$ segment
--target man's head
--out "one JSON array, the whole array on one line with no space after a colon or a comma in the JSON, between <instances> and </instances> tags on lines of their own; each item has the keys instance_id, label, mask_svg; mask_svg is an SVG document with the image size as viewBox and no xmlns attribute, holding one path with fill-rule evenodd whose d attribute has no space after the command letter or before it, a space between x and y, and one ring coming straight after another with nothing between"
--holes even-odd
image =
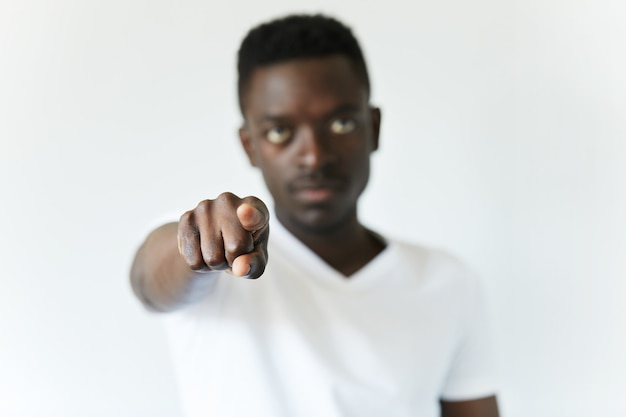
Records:
<instances>
[{"instance_id":1,"label":"man's head","mask_svg":"<svg viewBox=\"0 0 626 417\"><path fill-rule=\"evenodd\" d=\"M238 55L238 91L240 107L243 113L244 102L252 73L257 68L297 59L327 57L333 55L341 55L348 59L355 73L369 94L370 88L369 77L363 54L357 41L350 29L340 22L333 18L321 15L292 15L262 24L250 30L242 42Z\"/></svg>"},{"instance_id":2,"label":"man's head","mask_svg":"<svg viewBox=\"0 0 626 417\"><path fill-rule=\"evenodd\" d=\"M251 163L262 171L267 186L274 199L276 214L283 224L291 229L319 233L332 233L357 222L356 203L369 179L370 155L378 146L380 111L369 104L369 83L363 57L356 41L347 28L335 20L319 16L294 16L268 23L252 30L244 41L240 51L239 74L240 101L244 123L239 133L243 145Z\"/></svg>"}]
</instances>

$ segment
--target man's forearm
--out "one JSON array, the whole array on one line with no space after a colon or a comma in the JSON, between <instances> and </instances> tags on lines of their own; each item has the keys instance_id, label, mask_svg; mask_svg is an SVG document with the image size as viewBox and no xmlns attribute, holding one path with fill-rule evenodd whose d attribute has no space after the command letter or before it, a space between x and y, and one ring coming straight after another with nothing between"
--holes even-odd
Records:
<instances>
[{"instance_id":1,"label":"man's forearm","mask_svg":"<svg viewBox=\"0 0 626 417\"><path fill-rule=\"evenodd\" d=\"M180 255L178 251L177 240L177 223L169 223L158 228L151 233L135 255L130 275L131 285L135 294L148 310L154 311L165 312L174 310L196 300L208 292L214 278L213 273L198 273L191 270Z\"/></svg>"}]
</instances>

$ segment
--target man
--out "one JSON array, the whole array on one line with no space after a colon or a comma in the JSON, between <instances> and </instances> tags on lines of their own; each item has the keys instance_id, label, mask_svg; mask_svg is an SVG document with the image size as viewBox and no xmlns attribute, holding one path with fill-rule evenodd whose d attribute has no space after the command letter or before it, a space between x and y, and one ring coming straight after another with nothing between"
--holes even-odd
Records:
<instances>
[{"instance_id":1,"label":"man","mask_svg":"<svg viewBox=\"0 0 626 417\"><path fill-rule=\"evenodd\" d=\"M491 376L482 309L475 280L460 263L444 253L387 239L361 225L357 215L357 202L369 179L370 155L378 146L381 112L369 104L369 78L361 50L350 30L334 19L321 16L291 16L264 24L249 32L239 50L239 102L244 121L238 135L251 164L261 170L274 202L275 219L262 201L252 197L241 198L229 193L201 202L176 223L165 225L152 232L138 251L130 276L135 294L152 311L177 311L168 317L169 335L185 411L188 416L350 416L493 417L498 415Z\"/></svg>"}]
</instances>

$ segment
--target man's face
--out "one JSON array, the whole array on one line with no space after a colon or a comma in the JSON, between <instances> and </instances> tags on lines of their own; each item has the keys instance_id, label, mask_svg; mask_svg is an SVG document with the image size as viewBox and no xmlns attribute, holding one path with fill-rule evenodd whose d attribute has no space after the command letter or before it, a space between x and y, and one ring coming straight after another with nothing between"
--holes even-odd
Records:
<instances>
[{"instance_id":1,"label":"man's face","mask_svg":"<svg viewBox=\"0 0 626 417\"><path fill-rule=\"evenodd\" d=\"M261 169L267 186L274 199L277 217L287 226L320 232L335 230L347 222L356 221L356 202L368 182L371 152L377 148L380 119L380 111L369 106L368 92L345 56L294 60L255 69L242 101L245 123L239 133L251 163Z\"/></svg>"}]
</instances>

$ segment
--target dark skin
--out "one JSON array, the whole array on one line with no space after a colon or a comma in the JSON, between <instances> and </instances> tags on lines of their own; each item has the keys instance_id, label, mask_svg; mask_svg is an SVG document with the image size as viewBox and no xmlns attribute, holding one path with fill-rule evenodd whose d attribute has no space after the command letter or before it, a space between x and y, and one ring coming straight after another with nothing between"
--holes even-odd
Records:
<instances>
[{"instance_id":1,"label":"dark skin","mask_svg":"<svg viewBox=\"0 0 626 417\"><path fill-rule=\"evenodd\" d=\"M262 171L267 186L274 198L276 214L280 222L294 235L331 266L348 277L365 265L383 249L384 245L357 220L357 201L368 181L371 153L377 148L380 122L380 110L369 105L367 92L354 74L349 62L343 56L324 59L308 59L257 69L253 74L244 103L245 124L240 130L240 138L251 163Z\"/></svg>"},{"instance_id":2,"label":"dark skin","mask_svg":"<svg viewBox=\"0 0 626 417\"><path fill-rule=\"evenodd\" d=\"M331 57L295 60L256 69L253 73L247 90L242 98L244 124L239 131L240 139L251 164L262 171L266 184L274 199L276 215L281 224L322 259L348 279L384 249L384 244L358 221L357 202L369 179L371 153L378 148L381 112L369 104L369 93L356 75L348 60L340 55ZM137 253L131 272L131 282L138 297L148 308L158 311L171 311L204 296L210 289L212 272L226 271L237 277L259 278L268 260L267 243L269 236L269 211L264 203L255 197L240 198L230 193L224 193L213 200L204 200L181 217L179 222L165 225L151 233ZM495 396L469 401L441 401L442 417L499 417Z\"/></svg>"}]
</instances>

